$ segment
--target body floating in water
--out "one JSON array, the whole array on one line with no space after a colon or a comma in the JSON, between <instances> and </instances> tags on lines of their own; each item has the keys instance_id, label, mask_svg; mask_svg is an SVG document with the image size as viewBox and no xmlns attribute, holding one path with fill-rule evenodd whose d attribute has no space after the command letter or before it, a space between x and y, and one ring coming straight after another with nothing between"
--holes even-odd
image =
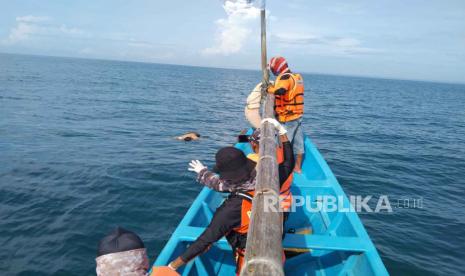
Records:
<instances>
[{"instance_id":1,"label":"body floating in water","mask_svg":"<svg viewBox=\"0 0 465 276\"><path fill-rule=\"evenodd\" d=\"M199 139L201 135L199 133L195 132L188 132L180 136L176 137L177 140L188 141L192 141L197 140Z\"/></svg>"}]
</instances>

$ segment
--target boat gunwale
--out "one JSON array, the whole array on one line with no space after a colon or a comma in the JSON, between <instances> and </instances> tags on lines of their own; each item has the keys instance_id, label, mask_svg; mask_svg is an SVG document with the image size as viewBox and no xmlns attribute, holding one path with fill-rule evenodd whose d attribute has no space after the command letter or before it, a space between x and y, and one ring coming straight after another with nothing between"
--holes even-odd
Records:
<instances>
[{"instance_id":1,"label":"boat gunwale","mask_svg":"<svg viewBox=\"0 0 465 276\"><path fill-rule=\"evenodd\" d=\"M178 225L170 238L158 256L153 266L160 266L167 265L171 259L174 251L180 242L194 242L206 227L194 227L190 225L198 213L203 208L204 204L210 195L217 192L204 186ZM361 220L356 212L345 212L346 217L356 234L353 238L358 240L364 244L352 248L332 246L335 248L333 249L321 247L320 249L325 250L342 251L359 252L365 254L369 264L375 275L389 275L380 257L376 248L368 234ZM302 175L294 174L295 179L292 186L308 188L315 187L311 184L317 184L317 187L331 188L337 196L341 195L343 199L343 204L348 204L349 200L343 190L342 187L327 163L311 139L307 135L305 138L305 145L306 151L309 149L325 176L324 180L309 180ZM224 237L214 244L222 249L227 249L231 250L225 238ZM323 235L312 235L314 240L318 237L324 238L337 237L341 237L333 233L329 232ZM288 236L287 240L292 240L292 235ZM310 183L304 185L298 183ZM285 237L283 243L287 242Z\"/></svg>"}]
</instances>

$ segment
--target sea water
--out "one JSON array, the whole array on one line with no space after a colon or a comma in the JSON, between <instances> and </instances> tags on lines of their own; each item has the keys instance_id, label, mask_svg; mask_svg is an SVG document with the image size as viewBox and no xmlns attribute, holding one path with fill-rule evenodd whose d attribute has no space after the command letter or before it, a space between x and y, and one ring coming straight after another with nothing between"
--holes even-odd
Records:
<instances>
[{"instance_id":1,"label":"sea water","mask_svg":"<svg viewBox=\"0 0 465 276\"><path fill-rule=\"evenodd\" d=\"M115 226L122 226L139 234L144 241L152 262L160 251L202 187L196 183L194 174L186 170L190 159L199 159L211 168L216 150L234 143L240 130L248 127L243 112L246 97L260 79L261 72L140 63L0 54L0 275L91 275L95 273L95 256L98 241ZM390 273L396 275L465 274L463 263L465 240L465 85L310 74L302 74L306 85L304 129L320 150L348 195L389 196L393 209L392 213L361 213L360 217ZM188 131L196 131L202 135L201 140L187 143L172 138ZM405 200L421 200L421 206L405 205Z\"/></svg>"}]
</instances>

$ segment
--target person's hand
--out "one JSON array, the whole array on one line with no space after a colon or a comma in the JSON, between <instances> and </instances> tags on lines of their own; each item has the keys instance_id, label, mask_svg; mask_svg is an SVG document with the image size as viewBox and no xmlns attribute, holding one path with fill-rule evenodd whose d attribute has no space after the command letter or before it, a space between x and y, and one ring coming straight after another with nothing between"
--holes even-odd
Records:
<instances>
[{"instance_id":1,"label":"person's hand","mask_svg":"<svg viewBox=\"0 0 465 276\"><path fill-rule=\"evenodd\" d=\"M186 264L185 263L182 259L183 258L179 257L177 258L170 263L169 263L168 267L174 271L175 271L180 267Z\"/></svg>"},{"instance_id":2,"label":"person's hand","mask_svg":"<svg viewBox=\"0 0 465 276\"><path fill-rule=\"evenodd\" d=\"M265 122L271 123L276 129L279 133L279 135L284 135L288 132L287 131L284 126L281 125L276 119L270 118L266 118L262 120L262 123Z\"/></svg>"},{"instance_id":3,"label":"person's hand","mask_svg":"<svg viewBox=\"0 0 465 276\"><path fill-rule=\"evenodd\" d=\"M189 162L189 167L188 169L189 171L193 171L197 173L200 173L202 170L208 168L202 164L199 160L191 160L190 164Z\"/></svg>"},{"instance_id":4,"label":"person's hand","mask_svg":"<svg viewBox=\"0 0 465 276\"><path fill-rule=\"evenodd\" d=\"M266 92L271 93L269 94L274 94L273 87L275 86L271 83L268 83L267 87L266 88Z\"/></svg>"}]
</instances>

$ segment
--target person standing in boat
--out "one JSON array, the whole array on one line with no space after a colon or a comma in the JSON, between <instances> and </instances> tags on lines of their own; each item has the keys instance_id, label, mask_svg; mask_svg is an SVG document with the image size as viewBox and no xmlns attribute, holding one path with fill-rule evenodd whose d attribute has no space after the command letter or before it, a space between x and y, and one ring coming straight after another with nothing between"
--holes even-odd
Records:
<instances>
[{"instance_id":1,"label":"person standing in boat","mask_svg":"<svg viewBox=\"0 0 465 276\"><path fill-rule=\"evenodd\" d=\"M277 56L279 57L274 57L270 60L269 69L276 77L274 84L268 87L267 92L275 95L275 113L279 122L284 125L288 132L288 136L293 146L294 152L296 155L296 161L294 171L301 174L301 169L304 151L304 138L301 123L302 125L302 117L304 113L304 85L302 76L299 74L291 72L291 71L285 58Z\"/></svg>"},{"instance_id":2,"label":"person standing in boat","mask_svg":"<svg viewBox=\"0 0 465 276\"><path fill-rule=\"evenodd\" d=\"M210 188L220 192L230 192L228 198L217 208L213 217L210 223L203 233L199 236L195 242L188 247L184 253L169 264L168 267L176 270L199 255L208 250L213 243L225 236L233 251L236 263L236 273L239 274L244 260L248 229L252 206L252 200L256 183L256 162L246 157L242 151L234 147L226 147L219 150L215 155L216 163L214 170L218 173L211 172L199 160L192 160L189 165L190 166L188 170L196 172L198 182ZM265 119L277 127L283 145L283 162L279 165L280 179L289 179L292 175L294 161L292 147L286 136L286 130L274 119Z\"/></svg>"},{"instance_id":3,"label":"person standing in boat","mask_svg":"<svg viewBox=\"0 0 465 276\"><path fill-rule=\"evenodd\" d=\"M285 133L287 132L283 126L278 122L274 119L264 119L276 125L275 126L278 130L280 134L277 148L276 149L276 157L278 165L283 164L284 160L284 156L288 156L288 161L289 163L284 166L278 166L278 171L280 187L280 205L284 215L284 222L286 221L288 216L291 205L292 200L291 187L293 179L292 171L293 171L294 160L294 156L292 148L288 139L287 135L283 135L280 133ZM259 157L259 147L261 135L261 129L257 129L248 137L248 141L253 151L253 153L248 154L246 157L258 163ZM284 147L284 143L288 142L287 143L291 146Z\"/></svg>"}]
</instances>

